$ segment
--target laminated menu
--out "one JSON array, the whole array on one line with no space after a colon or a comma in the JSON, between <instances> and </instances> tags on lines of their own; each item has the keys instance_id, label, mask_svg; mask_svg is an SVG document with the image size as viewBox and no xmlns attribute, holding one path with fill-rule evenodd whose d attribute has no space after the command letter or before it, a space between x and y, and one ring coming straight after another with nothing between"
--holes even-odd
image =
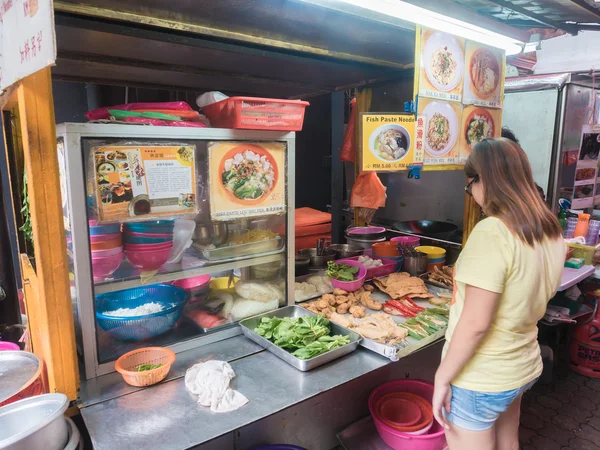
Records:
<instances>
[{"instance_id":1,"label":"laminated menu","mask_svg":"<svg viewBox=\"0 0 600 450\"><path fill-rule=\"evenodd\" d=\"M208 146L209 160L210 208L212 221L226 221L235 219L284 213L285 207L285 144L277 142L210 142Z\"/></svg>"},{"instance_id":2,"label":"laminated menu","mask_svg":"<svg viewBox=\"0 0 600 450\"><path fill-rule=\"evenodd\" d=\"M418 108L418 116L425 120L423 137L424 147L424 161L425 165L438 165L457 164L459 160L459 141L460 119L462 115L462 105L459 103L425 99L424 98L419 101Z\"/></svg>"},{"instance_id":3,"label":"laminated menu","mask_svg":"<svg viewBox=\"0 0 600 450\"><path fill-rule=\"evenodd\" d=\"M191 215L197 213L197 206L195 188L195 146L186 144L144 144L126 145L100 145L92 148L98 218L101 221L122 221L145 220L153 217Z\"/></svg>"}]
</instances>

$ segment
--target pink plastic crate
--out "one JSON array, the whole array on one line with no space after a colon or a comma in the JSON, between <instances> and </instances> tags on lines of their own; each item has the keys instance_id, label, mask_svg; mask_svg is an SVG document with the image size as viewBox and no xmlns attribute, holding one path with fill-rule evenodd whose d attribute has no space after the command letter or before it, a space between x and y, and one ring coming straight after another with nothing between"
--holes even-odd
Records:
<instances>
[{"instance_id":1,"label":"pink plastic crate","mask_svg":"<svg viewBox=\"0 0 600 450\"><path fill-rule=\"evenodd\" d=\"M301 131L303 124L305 109L310 103L298 100L287 100L247 97L231 97L225 100L204 107L202 111L209 119L213 127L236 129L253 129L268 130Z\"/></svg>"},{"instance_id":2,"label":"pink plastic crate","mask_svg":"<svg viewBox=\"0 0 600 450\"><path fill-rule=\"evenodd\" d=\"M378 259L382 261L383 265L378 267L372 268L367 268L366 280L370 280L374 278L378 278L386 276L394 272L397 262L394 260L376 256L368 255L373 259ZM346 258L344 259L354 260L358 261L359 257Z\"/></svg>"}]
</instances>

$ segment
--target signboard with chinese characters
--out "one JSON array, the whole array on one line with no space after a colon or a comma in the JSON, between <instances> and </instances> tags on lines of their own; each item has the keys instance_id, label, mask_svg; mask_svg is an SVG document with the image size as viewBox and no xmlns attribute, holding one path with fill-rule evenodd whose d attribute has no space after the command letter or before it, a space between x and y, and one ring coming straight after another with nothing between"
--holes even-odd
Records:
<instances>
[{"instance_id":1,"label":"signboard with chinese characters","mask_svg":"<svg viewBox=\"0 0 600 450\"><path fill-rule=\"evenodd\" d=\"M212 221L225 221L242 218L279 214L285 212L285 144L276 142L208 142L209 162L210 208Z\"/></svg>"},{"instance_id":2,"label":"signboard with chinese characters","mask_svg":"<svg viewBox=\"0 0 600 450\"><path fill-rule=\"evenodd\" d=\"M21 79L55 63L56 57L56 42L54 29L53 0L0 0L0 90L4 90Z\"/></svg>"},{"instance_id":3,"label":"signboard with chinese characters","mask_svg":"<svg viewBox=\"0 0 600 450\"><path fill-rule=\"evenodd\" d=\"M504 51L442 32L423 27L417 27L416 33L414 90L417 107L417 114L425 118L424 141L424 170L444 170L460 168L459 164L464 164L474 145L486 138L498 137L501 133L502 104L506 67Z\"/></svg>"},{"instance_id":4,"label":"signboard with chinese characters","mask_svg":"<svg viewBox=\"0 0 600 450\"><path fill-rule=\"evenodd\" d=\"M195 173L195 146L183 144L157 145L106 145L94 147L92 151L98 214L99 221L115 221L146 220L154 217L187 215L197 213Z\"/></svg>"},{"instance_id":5,"label":"signboard with chinese characters","mask_svg":"<svg viewBox=\"0 0 600 450\"><path fill-rule=\"evenodd\" d=\"M422 133L420 140L415 137L415 116L408 114L387 114L361 113L362 171L374 171L381 172L405 170L412 165L423 165L423 148Z\"/></svg>"}]
</instances>

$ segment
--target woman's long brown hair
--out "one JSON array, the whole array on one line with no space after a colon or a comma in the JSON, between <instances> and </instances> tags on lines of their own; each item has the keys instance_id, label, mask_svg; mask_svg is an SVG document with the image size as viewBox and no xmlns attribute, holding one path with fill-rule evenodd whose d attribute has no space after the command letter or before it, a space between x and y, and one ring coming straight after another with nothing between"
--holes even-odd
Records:
<instances>
[{"instance_id":1,"label":"woman's long brown hair","mask_svg":"<svg viewBox=\"0 0 600 450\"><path fill-rule=\"evenodd\" d=\"M465 165L464 171L467 177L472 178L479 176L480 181L483 185L484 195L484 204L482 208L486 215L499 218L506 226L524 242L531 246L543 241L545 237L552 238L558 238L562 236L562 230L558 221L547 206L542 200L536 189L530 165L526 154L518 144L505 138L486 139L475 146Z\"/></svg>"}]
</instances>

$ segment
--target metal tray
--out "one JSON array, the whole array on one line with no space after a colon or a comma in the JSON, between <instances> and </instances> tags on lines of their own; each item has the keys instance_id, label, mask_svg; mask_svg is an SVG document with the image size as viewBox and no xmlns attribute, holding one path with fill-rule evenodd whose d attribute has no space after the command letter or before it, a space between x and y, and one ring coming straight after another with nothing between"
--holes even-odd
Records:
<instances>
[{"instance_id":1,"label":"metal tray","mask_svg":"<svg viewBox=\"0 0 600 450\"><path fill-rule=\"evenodd\" d=\"M242 320L240 324L243 334L250 339L300 371L308 371L334 360L354 351L363 338L360 335L330 321L331 335L346 335L350 337L350 343L338 348L315 357L308 360L302 360L295 357L286 350L276 345L254 332L254 330L259 324L263 317L277 317L281 318L288 317L315 316L315 314L299 306L288 306L278 310L266 313L246 319Z\"/></svg>"},{"instance_id":2,"label":"metal tray","mask_svg":"<svg viewBox=\"0 0 600 450\"><path fill-rule=\"evenodd\" d=\"M250 256L256 256L261 254L275 251L281 249L283 245L283 240L279 236L273 239L266 240L244 244L220 247L213 249L206 249L198 248L201 252L204 258L210 261L220 261L228 259Z\"/></svg>"}]
</instances>

